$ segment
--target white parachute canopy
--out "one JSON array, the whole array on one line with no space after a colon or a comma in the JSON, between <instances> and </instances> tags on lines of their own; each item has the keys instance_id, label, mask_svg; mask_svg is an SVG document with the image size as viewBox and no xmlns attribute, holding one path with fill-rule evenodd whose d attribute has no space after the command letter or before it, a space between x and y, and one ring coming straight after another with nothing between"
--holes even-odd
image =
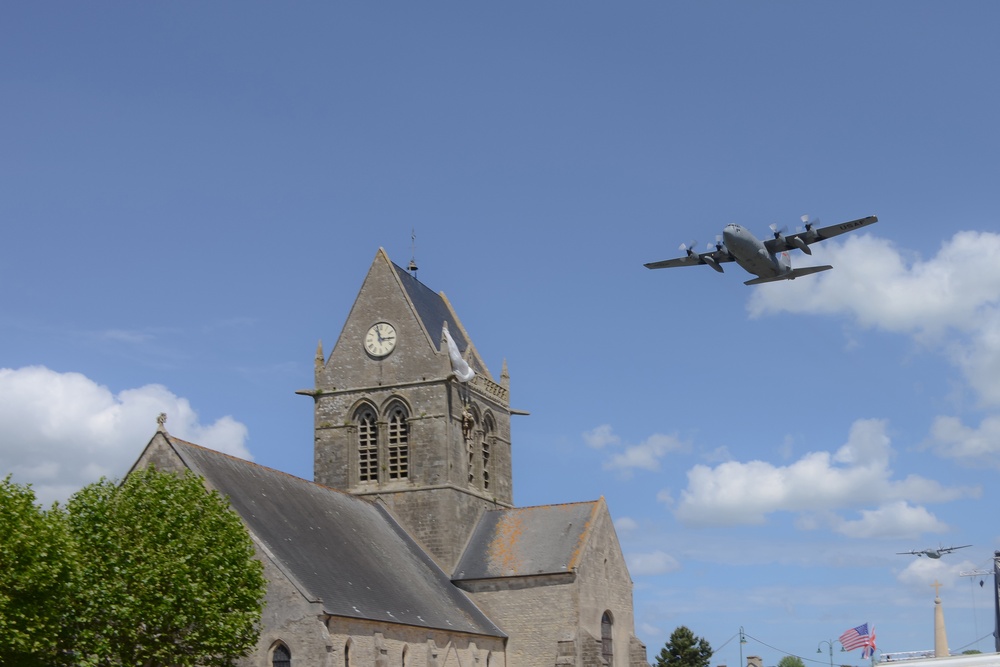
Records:
<instances>
[{"instance_id":1,"label":"white parachute canopy","mask_svg":"<svg viewBox=\"0 0 1000 667\"><path fill-rule=\"evenodd\" d=\"M463 383L469 382L475 375L474 371L462 357L458 349L456 344L449 333L447 321L443 322L442 335L447 344L452 369L459 381Z\"/></svg>"}]
</instances>

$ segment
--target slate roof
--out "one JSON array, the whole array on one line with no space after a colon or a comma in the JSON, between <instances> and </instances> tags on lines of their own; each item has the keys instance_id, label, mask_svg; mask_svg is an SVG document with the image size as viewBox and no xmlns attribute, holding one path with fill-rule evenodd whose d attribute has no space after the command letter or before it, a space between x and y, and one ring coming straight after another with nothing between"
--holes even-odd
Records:
<instances>
[{"instance_id":1,"label":"slate roof","mask_svg":"<svg viewBox=\"0 0 1000 667\"><path fill-rule=\"evenodd\" d=\"M395 271L422 324L436 345L440 344L442 324L447 321L450 335L455 342L460 352L464 354L469 346L462 327L458 322L443 296L425 285L407 271L389 260L391 265ZM484 373L486 369L474 353L468 361L478 373Z\"/></svg>"},{"instance_id":2,"label":"slate roof","mask_svg":"<svg viewBox=\"0 0 1000 667\"><path fill-rule=\"evenodd\" d=\"M169 444L191 470L205 478L212 487L228 497L231 505L284 571L312 598L320 601L327 614L498 637L506 636L445 574L380 505L281 472L195 445L164 434Z\"/></svg>"},{"instance_id":3,"label":"slate roof","mask_svg":"<svg viewBox=\"0 0 1000 667\"><path fill-rule=\"evenodd\" d=\"M464 352L468 345L461 328L442 297L395 263L391 263L427 331L433 335L436 343L444 321L448 322L449 331L460 351Z\"/></svg>"},{"instance_id":4,"label":"slate roof","mask_svg":"<svg viewBox=\"0 0 1000 667\"><path fill-rule=\"evenodd\" d=\"M581 551L586 542L592 522L602 501L587 502L523 508L491 510L485 512L473 533L453 577L454 581L553 574L571 572L577 567Z\"/></svg>"}]
</instances>

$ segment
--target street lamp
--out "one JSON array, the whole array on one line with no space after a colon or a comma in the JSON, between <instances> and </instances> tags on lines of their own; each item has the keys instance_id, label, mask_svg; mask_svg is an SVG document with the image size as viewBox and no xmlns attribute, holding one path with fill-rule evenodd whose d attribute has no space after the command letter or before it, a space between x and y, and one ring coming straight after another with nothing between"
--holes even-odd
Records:
<instances>
[{"instance_id":1,"label":"street lamp","mask_svg":"<svg viewBox=\"0 0 1000 667\"><path fill-rule=\"evenodd\" d=\"M817 649L817 653L822 653L821 647L824 643L828 645L829 653L830 667L833 667L833 641L829 640L822 640L819 644ZM840 652L844 652L843 645Z\"/></svg>"}]
</instances>

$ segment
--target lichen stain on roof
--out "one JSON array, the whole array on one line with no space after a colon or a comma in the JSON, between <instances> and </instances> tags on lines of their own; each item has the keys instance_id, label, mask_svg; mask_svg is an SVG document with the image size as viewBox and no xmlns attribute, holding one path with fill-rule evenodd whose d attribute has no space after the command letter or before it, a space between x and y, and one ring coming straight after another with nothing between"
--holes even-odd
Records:
<instances>
[{"instance_id":1,"label":"lichen stain on roof","mask_svg":"<svg viewBox=\"0 0 1000 667\"><path fill-rule=\"evenodd\" d=\"M506 575L513 575L523 570L519 550L519 544L523 531L521 512L517 510L512 510L504 515L498 522L494 536L489 548L488 556L490 563L490 569L496 572L501 572Z\"/></svg>"},{"instance_id":2,"label":"lichen stain on roof","mask_svg":"<svg viewBox=\"0 0 1000 667\"><path fill-rule=\"evenodd\" d=\"M581 553L587 541L591 524L599 505L599 501L514 509L494 510L485 513L460 561L453 578L457 580L467 580L565 573L573 571L578 565Z\"/></svg>"},{"instance_id":3,"label":"lichen stain on roof","mask_svg":"<svg viewBox=\"0 0 1000 667\"><path fill-rule=\"evenodd\" d=\"M582 527L576 547L571 554L567 568L572 571L576 569L579 563L579 559L589 533L591 524L598 510L599 503L592 503L590 513L585 523Z\"/></svg>"}]
</instances>

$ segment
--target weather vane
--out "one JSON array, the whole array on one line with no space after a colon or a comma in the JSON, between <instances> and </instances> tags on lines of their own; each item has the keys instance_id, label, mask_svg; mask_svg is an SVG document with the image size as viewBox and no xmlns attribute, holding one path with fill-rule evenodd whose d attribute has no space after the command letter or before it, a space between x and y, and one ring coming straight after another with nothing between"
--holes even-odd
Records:
<instances>
[{"instance_id":1,"label":"weather vane","mask_svg":"<svg viewBox=\"0 0 1000 667\"><path fill-rule=\"evenodd\" d=\"M411 259L408 266L408 272L409 270L415 279L417 276L417 272L418 268L415 259L415 229L411 227Z\"/></svg>"}]
</instances>

